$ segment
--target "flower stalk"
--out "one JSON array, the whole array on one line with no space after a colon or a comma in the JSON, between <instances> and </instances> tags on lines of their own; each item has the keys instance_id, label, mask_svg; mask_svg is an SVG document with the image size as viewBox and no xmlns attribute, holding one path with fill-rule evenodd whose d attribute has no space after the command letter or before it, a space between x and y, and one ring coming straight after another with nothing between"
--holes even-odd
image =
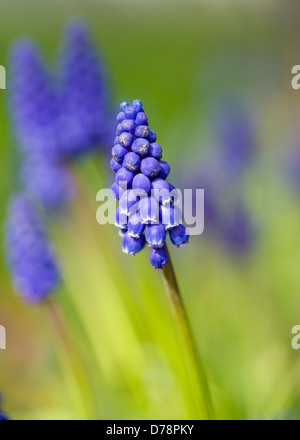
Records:
<instances>
[{"instance_id":1,"label":"flower stalk","mask_svg":"<svg viewBox=\"0 0 300 440\"><path fill-rule=\"evenodd\" d=\"M213 419L213 414L211 401L206 378L203 367L198 355L194 339L189 320L186 313L179 287L170 255L166 243L165 247L168 258L168 262L163 268L161 272L167 295L184 353L184 356L189 373L189 378L191 383L191 387L194 391L194 397L198 415L200 419Z\"/></svg>"},{"instance_id":2,"label":"flower stalk","mask_svg":"<svg viewBox=\"0 0 300 440\"><path fill-rule=\"evenodd\" d=\"M96 409L94 399L90 391L91 385L88 379L88 373L86 370L85 365L83 365L82 358L66 326L60 309L55 301L50 298L46 298L43 302L44 308L48 316L50 324L54 331L58 340L59 340L66 359L72 372L74 380L77 385L79 396L79 400L85 404L80 405L82 408L82 412L84 417L91 420L97 418L97 414L95 414Z\"/></svg>"}]
</instances>

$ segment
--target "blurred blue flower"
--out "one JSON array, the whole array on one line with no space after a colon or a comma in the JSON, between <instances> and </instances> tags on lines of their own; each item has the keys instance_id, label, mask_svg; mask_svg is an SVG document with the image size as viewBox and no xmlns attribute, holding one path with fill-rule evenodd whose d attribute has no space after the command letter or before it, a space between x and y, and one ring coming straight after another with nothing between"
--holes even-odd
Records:
<instances>
[{"instance_id":1,"label":"blurred blue flower","mask_svg":"<svg viewBox=\"0 0 300 440\"><path fill-rule=\"evenodd\" d=\"M170 165L166 162L161 160L162 156L162 147L156 143L156 133L148 128L148 119L139 100L134 100L130 106L126 101L120 105L121 111L117 117L118 126L116 131L117 135L112 150L111 168L116 174L112 190L114 196L119 202L115 218L115 223L123 237L122 246L124 252L133 256L142 250L146 240L151 249L150 262L156 269L161 269L168 261L165 245L167 230L171 234L172 229L179 226L177 211L174 206L169 193L175 188L165 180L170 172ZM187 243L189 238L188 231L181 225L173 234L171 241L177 246L182 246ZM164 196L160 196L159 190L164 190Z\"/></svg>"},{"instance_id":2,"label":"blurred blue flower","mask_svg":"<svg viewBox=\"0 0 300 440\"><path fill-rule=\"evenodd\" d=\"M72 200L75 193L75 183L71 174L68 169L64 164L54 163L45 159L29 159L24 161L21 167L21 182L22 186L25 190L38 204L42 206L45 211L51 212L55 212L65 207Z\"/></svg>"},{"instance_id":3,"label":"blurred blue flower","mask_svg":"<svg viewBox=\"0 0 300 440\"><path fill-rule=\"evenodd\" d=\"M15 287L23 299L30 303L37 303L41 301L50 294L58 287L60 280L60 273L56 259L48 238L44 227L32 204L27 197L17 194L10 200L5 230L5 235L7 258L8 264Z\"/></svg>"},{"instance_id":4,"label":"blurred blue flower","mask_svg":"<svg viewBox=\"0 0 300 440\"><path fill-rule=\"evenodd\" d=\"M218 151L221 160L224 166L224 172L231 178L241 178L244 172L248 169L251 164L255 154L255 133L253 116L245 101L237 97L233 97L223 101L219 106L215 116Z\"/></svg>"},{"instance_id":5,"label":"blurred blue flower","mask_svg":"<svg viewBox=\"0 0 300 440\"><path fill-rule=\"evenodd\" d=\"M214 114L215 143L205 159L195 165L195 159L185 167L186 173L182 175L181 188L204 189L204 205L205 227L204 232L210 234L227 249L233 253L246 253L251 251L256 232L253 222L249 215L243 193L243 183L245 174L254 162L255 154L255 128L252 115L247 106L241 98L231 98L219 104L218 110ZM193 206L194 216L195 210Z\"/></svg>"},{"instance_id":6,"label":"blurred blue flower","mask_svg":"<svg viewBox=\"0 0 300 440\"><path fill-rule=\"evenodd\" d=\"M111 135L110 122L108 115L108 85L102 62L99 57L91 39L87 26L80 20L75 20L70 22L66 28L64 41L60 58L60 71L59 104L60 110L59 129L62 148L67 156L74 157L100 148L104 148L108 139Z\"/></svg>"},{"instance_id":7,"label":"blurred blue flower","mask_svg":"<svg viewBox=\"0 0 300 440\"><path fill-rule=\"evenodd\" d=\"M46 65L37 46L31 40L23 39L15 43L10 50L10 83L9 87L10 101L10 109L19 145L22 151L28 154L41 157L47 157L48 160L53 160L59 158L60 150L59 139L57 128L58 104L54 86Z\"/></svg>"},{"instance_id":8,"label":"blurred blue flower","mask_svg":"<svg viewBox=\"0 0 300 440\"><path fill-rule=\"evenodd\" d=\"M220 236L226 248L233 254L242 255L240 254L248 253L252 248L256 238L255 229L249 212L242 200L238 201L236 200L229 210L229 216L224 215L219 226L220 230Z\"/></svg>"}]
</instances>

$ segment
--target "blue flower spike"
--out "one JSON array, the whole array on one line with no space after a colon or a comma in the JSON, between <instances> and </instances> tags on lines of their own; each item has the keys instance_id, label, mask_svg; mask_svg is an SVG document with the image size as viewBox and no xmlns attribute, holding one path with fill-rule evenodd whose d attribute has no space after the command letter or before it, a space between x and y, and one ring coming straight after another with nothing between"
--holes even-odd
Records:
<instances>
[{"instance_id":1,"label":"blue flower spike","mask_svg":"<svg viewBox=\"0 0 300 440\"><path fill-rule=\"evenodd\" d=\"M5 231L7 258L8 265L16 289L25 302L32 303L40 303L47 297L54 292L60 283L60 271L54 253L43 225L39 216L35 211L34 206L28 198L20 194L13 197L10 201Z\"/></svg>"},{"instance_id":2,"label":"blue flower spike","mask_svg":"<svg viewBox=\"0 0 300 440\"><path fill-rule=\"evenodd\" d=\"M119 234L122 238L122 250L129 255L135 255L143 249L146 242L151 247L150 262L156 269L161 269L168 263L168 257L165 245L168 231L172 242L176 247L181 247L188 243L188 233L185 227L181 224L182 218L181 211L174 204L176 200L176 188L166 180L170 173L170 166L168 162L161 160L163 154L162 147L156 142L157 138L155 131L149 128L148 118L144 111L141 101L135 100L130 104L124 101L120 106L121 111L117 116L117 124L116 137L112 150L111 168L116 173L112 191L114 196L119 202L114 222L119 229Z\"/></svg>"},{"instance_id":3,"label":"blue flower spike","mask_svg":"<svg viewBox=\"0 0 300 440\"><path fill-rule=\"evenodd\" d=\"M105 147L110 135L110 130L108 114L109 89L106 78L106 72L103 61L99 56L88 27L83 20L77 19L69 21L66 27L60 59L61 82L58 95L60 111L59 125L60 139L62 149L69 158L75 158L91 152L99 151Z\"/></svg>"}]
</instances>

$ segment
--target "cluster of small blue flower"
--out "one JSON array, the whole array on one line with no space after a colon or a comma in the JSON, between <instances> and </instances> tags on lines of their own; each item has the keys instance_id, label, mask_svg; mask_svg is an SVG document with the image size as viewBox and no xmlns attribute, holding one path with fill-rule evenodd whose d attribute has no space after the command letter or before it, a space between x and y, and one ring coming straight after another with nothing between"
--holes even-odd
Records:
<instances>
[{"instance_id":1,"label":"cluster of small blue flower","mask_svg":"<svg viewBox=\"0 0 300 440\"><path fill-rule=\"evenodd\" d=\"M176 188L166 181L170 171L170 166L168 162L162 160L162 148L156 141L156 133L148 127L148 119L139 100L134 100L130 106L126 101L121 104L121 111L117 117L118 124L116 132L116 137L112 151L111 168L116 174L112 190L114 195L119 202L115 218L116 226L120 227L120 232L123 237L122 248L125 253L134 255L142 250L146 241L151 248L150 261L156 269L161 269L168 261L165 245L166 236L168 231L173 244L180 247L188 243L188 233L186 229L181 223L182 214L174 203L176 199Z\"/></svg>"}]
</instances>

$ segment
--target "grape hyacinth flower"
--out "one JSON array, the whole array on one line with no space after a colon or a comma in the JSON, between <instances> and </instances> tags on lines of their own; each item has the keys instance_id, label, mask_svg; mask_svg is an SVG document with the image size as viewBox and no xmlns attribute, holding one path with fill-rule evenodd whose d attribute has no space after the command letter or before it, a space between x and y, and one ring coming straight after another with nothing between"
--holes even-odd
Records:
<instances>
[{"instance_id":1,"label":"grape hyacinth flower","mask_svg":"<svg viewBox=\"0 0 300 440\"><path fill-rule=\"evenodd\" d=\"M162 160L162 148L156 141L156 135L154 131L149 129L147 116L144 111L142 103L138 100L134 100L130 106L126 101L121 104L121 111L117 117L116 138L112 150L111 169L116 173L112 191L114 196L119 202L119 206L116 212L115 223L118 228L123 239L122 246L124 252L133 255L141 251L146 243L151 247L150 262L156 269L161 269L169 262L165 246L168 231L172 242L178 248L188 243L189 236L187 230L181 223L181 213L174 204L175 197L172 198L170 193L174 194L174 186L170 184L166 180L170 172L170 166L167 162Z\"/></svg>"},{"instance_id":2,"label":"grape hyacinth flower","mask_svg":"<svg viewBox=\"0 0 300 440\"><path fill-rule=\"evenodd\" d=\"M218 141L220 145L220 155L224 168L231 179L235 178L240 179L247 170L252 162L255 154L256 139L255 138L255 126L253 116L245 101L238 97L231 97L220 104L216 117L216 129Z\"/></svg>"},{"instance_id":3,"label":"grape hyacinth flower","mask_svg":"<svg viewBox=\"0 0 300 440\"><path fill-rule=\"evenodd\" d=\"M167 247L166 240L168 233L172 243L179 248L188 243L189 237L188 232L181 222L182 214L175 202L179 199L177 189L166 180L170 173L170 166L167 162L162 160L162 147L157 143L156 134L148 125L148 119L139 100L134 100L130 106L126 101L120 105L121 111L117 117L116 137L112 149L111 169L115 172L115 181L112 186L112 194L120 202L115 214L115 224L119 229L119 234L122 238L122 246L123 252L134 256L143 249L146 243L151 247L150 264L161 271L170 304L181 340L184 353L188 366L188 372L195 394L195 402L199 403L199 418L211 418L212 413L209 394L208 395L206 380L198 361L189 324L172 262Z\"/></svg>"},{"instance_id":4,"label":"grape hyacinth flower","mask_svg":"<svg viewBox=\"0 0 300 440\"><path fill-rule=\"evenodd\" d=\"M63 151L72 158L98 149L105 144L110 132L107 115L108 111L108 89L103 66L92 41L87 26L80 20L74 20L69 23L66 29L64 44L61 53L60 61L61 79L59 98L60 108L60 139Z\"/></svg>"},{"instance_id":5,"label":"grape hyacinth flower","mask_svg":"<svg viewBox=\"0 0 300 440\"><path fill-rule=\"evenodd\" d=\"M9 91L10 95L10 108L18 142L23 153L41 157L46 157L50 160L57 159L60 155L60 148L57 129L57 124L58 110L55 89L46 65L37 46L31 40L23 39L14 44L10 51L10 78L11 78Z\"/></svg>"},{"instance_id":6,"label":"grape hyacinth flower","mask_svg":"<svg viewBox=\"0 0 300 440\"><path fill-rule=\"evenodd\" d=\"M72 199L74 192L74 184L66 166L63 162L65 158L61 149L58 130L58 106L57 95L52 79L37 47L29 40L21 40L12 47L10 57L11 82L10 97L10 108L19 147L21 151L21 183L29 195L47 211L55 211L62 208Z\"/></svg>"},{"instance_id":7,"label":"grape hyacinth flower","mask_svg":"<svg viewBox=\"0 0 300 440\"><path fill-rule=\"evenodd\" d=\"M32 204L26 196L18 194L11 199L9 206L5 230L7 258L8 264L14 284L21 297L27 302L32 303L39 303L51 294L58 286L60 282L60 273L56 259L43 225Z\"/></svg>"}]
</instances>

